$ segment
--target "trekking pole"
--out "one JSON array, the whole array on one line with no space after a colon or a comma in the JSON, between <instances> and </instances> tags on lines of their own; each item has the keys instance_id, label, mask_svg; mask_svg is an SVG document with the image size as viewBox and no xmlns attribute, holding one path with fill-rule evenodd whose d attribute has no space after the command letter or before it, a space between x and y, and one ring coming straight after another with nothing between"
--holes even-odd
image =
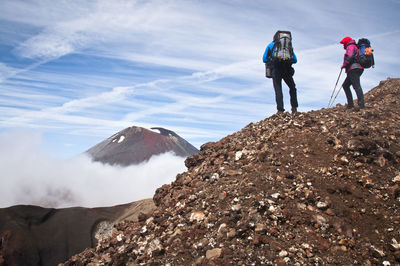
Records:
<instances>
[{"instance_id":1,"label":"trekking pole","mask_svg":"<svg viewBox=\"0 0 400 266\"><path fill-rule=\"evenodd\" d=\"M331 104L333 105L333 104L337 97L342 87L342 85L338 90L334 98L335 99L333 99Z\"/></svg>"},{"instance_id":2,"label":"trekking pole","mask_svg":"<svg viewBox=\"0 0 400 266\"><path fill-rule=\"evenodd\" d=\"M341 68L340 72L335 85L333 90L328 104L328 108L332 106L330 105L334 103L330 101L332 101L332 98L334 94L339 80L342 72L343 68Z\"/></svg>"}]
</instances>

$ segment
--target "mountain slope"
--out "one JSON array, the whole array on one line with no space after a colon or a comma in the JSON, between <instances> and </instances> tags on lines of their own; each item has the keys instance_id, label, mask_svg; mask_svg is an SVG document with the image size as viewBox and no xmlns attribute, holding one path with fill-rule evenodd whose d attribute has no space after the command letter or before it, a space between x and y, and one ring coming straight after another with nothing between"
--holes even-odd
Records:
<instances>
[{"instance_id":1,"label":"mountain slope","mask_svg":"<svg viewBox=\"0 0 400 266\"><path fill-rule=\"evenodd\" d=\"M137 220L141 212L148 212L156 207L151 199L148 199L130 203L111 207L95 208L85 208L79 207L59 209L47 208L43 208L38 206L22 205L14 206L7 208L0 208L0 265L55 265L66 260L74 254L82 251L86 248L92 247L96 245L97 241L107 235L111 235L112 229L112 224L124 220Z\"/></svg>"},{"instance_id":2,"label":"mountain slope","mask_svg":"<svg viewBox=\"0 0 400 266\"><path fill-rule=\"evenodd\" d=\"M151 213L146 221L120 223L114 236L102 242L94 249L90 249L71 258L65 265L80 265L89 263L124 264L163 264L179 265L304 264L395 264L400 262L400 107L400 79L388 79L366 94L366 104L371 107L356 112L347 110L342 106L293 115L286 113L272 116L257 123L251 123L240 131L224 138L217 142L203 145L199 154L194 155L186 160L188 171L177 176L175 181L158 189L153 197L158 209Z\"/></svg>"},{"instance_id":3,"label":"mountain slope","mask_svg":"<svg viewBox=\"0 0 400 266\"><path fill-rule=\"evenodd\" d=\"M151 156L167 152L174 152L177 156L186 157L194 154L198 152L196 148L172 131L162 128L151 128L155 131L153 131L139 127L129 127L117 133L86 151L94 160L113 165L114 164L125 166L136 164L149 160Z\"/></svg>"}]
</instances>

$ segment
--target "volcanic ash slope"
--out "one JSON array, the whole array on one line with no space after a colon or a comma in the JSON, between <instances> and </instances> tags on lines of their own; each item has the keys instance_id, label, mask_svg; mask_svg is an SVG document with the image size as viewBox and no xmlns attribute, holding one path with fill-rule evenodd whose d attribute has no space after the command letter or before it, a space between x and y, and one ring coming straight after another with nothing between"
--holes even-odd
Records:
<instances>
[{"instance_id":1,"label":"volcanic ash slope","mask_svg":"<svg viewBox=\"0 0 400 266\"><path fill-rule=\"evenodd\" d=\"M94 249L90 249L71 258L65 265L79 265L91 263L122 264L186 265L295 264L389 264L394 265L400 263L400 121L400 79L388 79L366 94L366 102L369 108L358 111L350 111L339 105L334 108L305 113L274 115L260 122L250 124L240 131L224 138L217 142L203 145L199 154L194 155L185 161L189 171L178 175L173 183L159 188L154 196L157 209L138 222L125 222L118 224L114 236L102 242Z\"/></svg>"}]
</instances>

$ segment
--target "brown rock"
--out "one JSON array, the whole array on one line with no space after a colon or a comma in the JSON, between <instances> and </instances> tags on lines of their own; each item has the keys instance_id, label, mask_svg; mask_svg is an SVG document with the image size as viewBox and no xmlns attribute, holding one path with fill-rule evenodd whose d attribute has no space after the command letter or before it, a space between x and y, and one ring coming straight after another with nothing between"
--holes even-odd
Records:
<instances>
[{"instance_id":1,"label":"brown rock","mask_svg":"<svg viewBox=\"0 0 400 266\"><path fill-rule=\"evenodd\" d=\"M222 249L220 248L213 248L215 249L207 250L206 254L206 258L208 259L219 258L222 254Z\"/></svg>"},{"instance_id":2,"label":"brown rock","mask_svg":"<svg viewBox=\"0 0 400 266\"><path fill-rule=\"evenodd\" d=\"M192 213L190 217L190 222L196 221L199 222L203 220L204 220L205 216L204 212L200 211L196 211Z\"/></svg>"},{"instance_id":3,"label":"brown rock","mask_svg":"<svg viewBox=\"0 0 400 266\"><path fill-rule=\"evenodd\" d=\"M110 254L105 254L100 257L107 263L110 263L111 261L111 259Z\"/></svg>"}]
</instances>

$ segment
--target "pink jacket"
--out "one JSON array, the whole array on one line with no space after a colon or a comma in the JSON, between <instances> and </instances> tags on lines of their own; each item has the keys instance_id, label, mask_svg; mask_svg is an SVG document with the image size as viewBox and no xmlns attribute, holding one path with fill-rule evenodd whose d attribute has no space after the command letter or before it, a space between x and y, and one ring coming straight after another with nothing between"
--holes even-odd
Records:
<instances>
[{"instance_id":1,"label":"pink jacket","mask_svg":"<svg viewBox=\"0 0 400 266\"><path fill-rule=\"evenodd\" d=\"M346 69L346 73L351 70L354 69L363 69L363 68L358 62L359 57L358 48L355 42L353 39L349 41L345 47L346 51L345 55L344 56L344 61L342 67L344 67Z\"/></svg>"}]
</instances>

